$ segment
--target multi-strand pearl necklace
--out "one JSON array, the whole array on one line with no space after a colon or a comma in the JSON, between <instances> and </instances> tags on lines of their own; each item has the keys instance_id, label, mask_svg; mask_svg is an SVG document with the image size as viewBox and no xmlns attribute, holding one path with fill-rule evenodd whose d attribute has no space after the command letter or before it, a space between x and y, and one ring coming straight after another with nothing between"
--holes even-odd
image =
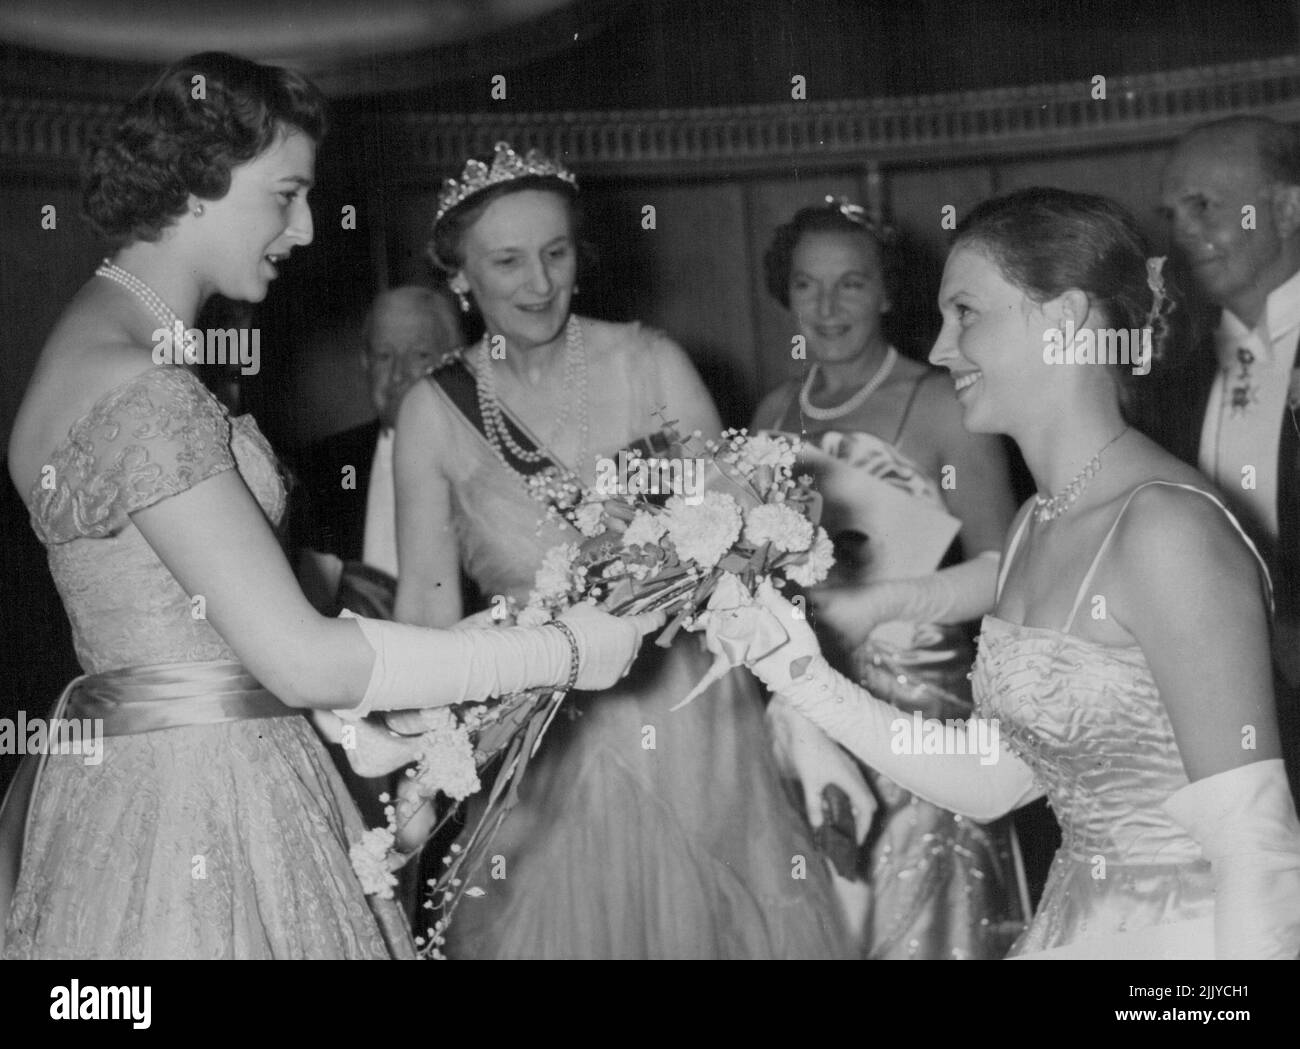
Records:
<instances>
[{"instance_id":1,"label":"multi-strand pearl necklace","mask_svg":"<svg viewBox=\"0 0 1300 1049\"><path fill-rule=\"evenodd\" d=\"M1101 458L1103 453L1127 433L1130 427L1126 425L1118 434L1105 444L1067 485L1051 497L1037 496L1033 513L1035 520L1040 523L1050 522L1060 516L1068 510L1087 486L1090 481L1100 470L1102 465Z\"/></svg>"},{"instance_id":2,"label":"multi-strand pearl necklace","mask_svg":"<svg viewBox=\"0 0 1300 1049\"><path fill-rule=\"evenodd\" d=\"M887 379L893 368L899 355L895 347L890 347L882 363L871 379L849 398L836 407L821 408L811 404L810 393L820 369L820 363L814 363L800 392L799 401L802 412L809 417L819 421L828 421L848 414L861 406Z\"/></svg>"},{"instance_id":3,"label":"multi-strand pearl necklace","mask_svg":"<svg viewBox=\"0 0 1300 1049\"><path fill-rule=\"evenodd\" d=\"M95 272L96 276L103 277L124 287L138 298L168 332L173 331L176 325L182 323L179 317L145 281L105 258Z\"/></svg>"},{"instance_id":4,"label":"multi-strand pearl necklace","mask_svg":"<svg viewBox=\"0 0 1300 1049\"><path fill-rule=\"evenodd\" d=\"M486 333L480 345L476 381L478 401L487 439L500 460L509 465L503 449L503 444L520 462L537 463L551 457L544 447L531 451L522 448L512 437L504 419L494 380L491 355L488 348L489 337ZM574 469L580 472L587 454L589 435L588 388L588 364L580 321L571 314L566 326L566 343L563 387L566 391L577 390L579 440ZM556 439L562 432L571 412L572 401L567 400L551 431L551 440Z\"/></svg>"}]
</instances>

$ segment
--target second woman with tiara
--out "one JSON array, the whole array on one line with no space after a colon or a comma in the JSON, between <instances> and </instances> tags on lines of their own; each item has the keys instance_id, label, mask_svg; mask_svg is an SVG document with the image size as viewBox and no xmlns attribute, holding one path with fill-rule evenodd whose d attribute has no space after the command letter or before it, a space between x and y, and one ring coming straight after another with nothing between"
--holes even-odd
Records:
<instances>
[{"instance_id":1,"label":"second woman with tiara","mask_svg":"<svg viewBox=\"0 0 1300 1049\"><path fill-rule=\"evenodd\" d=\"M668 651L648 646L624 687L573 701L574 718L558 718L529 769L519 800L495 840L499 877L479 876L482 894L459 907L446 944L450 956L472 958L829 958L847 953L826 873L808 859L814 843L780 787L757 690L744 672L730 674L680 713L668 712L704 674L711 661L693 638L681 636ZM458 574L462 566L484 595L526 599L546 551L580 535L548 511L549 495L528 479L546 471L561 483L594 484L597 457L611 457L675 419L678 431L716 439L721 428L715 407L685 353L665 335L636 324L607 323L573 314L578 252L575 177L550 159L501 144L486 162L473 161L440 195L431 249L465 308L476 307L486 324L484 339L408 393L399 414L395 459L400 575L396 618L427 626L456 624L464 612Z\"/></svg>"}]
</instances>

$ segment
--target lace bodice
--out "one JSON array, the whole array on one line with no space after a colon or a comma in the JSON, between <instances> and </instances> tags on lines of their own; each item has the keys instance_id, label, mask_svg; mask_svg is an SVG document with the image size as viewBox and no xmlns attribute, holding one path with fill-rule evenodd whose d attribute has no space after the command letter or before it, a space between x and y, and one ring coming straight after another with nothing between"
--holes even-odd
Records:
<instances>
[{"instance_id":1,"label":"lace bodice","mask_svg":"<svg viewBox=\"0 0 1300 1049\"><path fill-rule=\"evenodd\" d=\"M78 659L88 673L128 666L170 662L233 659L233 654L208 621L194 617L190 599L133 524L130 515L231 468L237 468L273 526L285 513L285 489L274 454L250 415L233 418L190 371L179 367L152 367L109 390L71 428L33 488L30 502L32 527L47 549L51 572L71 622Z\"/></svg>"}]
</instances>

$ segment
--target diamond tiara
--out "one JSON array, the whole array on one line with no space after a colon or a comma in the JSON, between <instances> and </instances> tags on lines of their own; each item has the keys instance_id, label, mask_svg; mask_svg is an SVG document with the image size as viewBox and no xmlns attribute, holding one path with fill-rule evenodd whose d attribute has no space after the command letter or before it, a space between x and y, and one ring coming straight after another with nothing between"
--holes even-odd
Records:
<instances>
[{"instance_id":1,"label":"diamond tiara","mask_svg":"<svg viewBox=\"0 0 1300 1049\"><path fill-rule=\"evenodd\" d=\"M490 166L476 159L467 161L460 179L446 179L440 192L434 222L435 227L447 213L474 195L492 186L524 177L550 177L559 179L576 189L578 184L575 175L534 148L521 157L507 142L496 142L494 156Z\"/></svg>"}]
</instances>

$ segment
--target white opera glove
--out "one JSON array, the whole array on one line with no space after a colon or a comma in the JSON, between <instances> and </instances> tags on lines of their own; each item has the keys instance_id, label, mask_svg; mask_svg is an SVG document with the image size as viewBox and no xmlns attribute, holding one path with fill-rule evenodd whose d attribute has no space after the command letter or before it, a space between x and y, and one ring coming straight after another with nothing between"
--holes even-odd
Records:
<instances>
[{"instance_id":1,"label":"white opera glove","mask_svg":"<svg viewBox=\"0 0 1300 1049\"><path fill-rule=\"evenodd\" d=\"M924 800L979 821L991 821L1041 796L1043 791L1035 785L1030 767L1002 745L996 719L973 718L943 722L909 714L875 697L834 670L820 654L809 660L805 658L816 637L791 604L769 587L759 591L759 601L791 635L789 650L784 645L750 667L779 694L774 702L788 703L866 764Z\"/></svg>"},{"instance_id":2,"label":"white opera glove","mask_svg":"<svg viewBox=\"0 0 1300 1049\"><path fill-rule=\"evenodd\" d=\"M823 588L812 591L810 597L819 619L837 633L848 646L854 647L866 640L875 628L886 622L933 623L949 624L967 622L992 611L996 601L996 584L1001 554L991 550L952 567L925 576L909 579L887 580L854 587Z\"/></svg>"},{"instance_id":3,"label":"white opera glove","mask_svg":"<svg viewBox=\"0 0 1300 1049\"><path fill-rule=\"evenodd\" d=\"M345 611L341 616L355 620L376 656L366 691L359 706L337 711L344 719L355 720L375 710L412 709L479 701L536 687L561 687L570 681L574 650L565 632L553 626L446 631L360 617ZM665 621L661 612L619 619L582 603L559 617L576 640L578 671L574 688L597 690L611 687L630 669L644 634Z\"/></svg>"},{"instance_id":4,"label":"white opera glove","mask_svg":"<svg viewBox=\"0 0 1300 1049\"><path fill-rule=\"evenodd\" d=\"M1198 842L1215 875L1215 956L1230 959L1295 959L1300 951L1300 825L1281 758L1255 762L1203 778L1177 791L1164 804L1164 810Z\"/></svg>"}]
</instances>

